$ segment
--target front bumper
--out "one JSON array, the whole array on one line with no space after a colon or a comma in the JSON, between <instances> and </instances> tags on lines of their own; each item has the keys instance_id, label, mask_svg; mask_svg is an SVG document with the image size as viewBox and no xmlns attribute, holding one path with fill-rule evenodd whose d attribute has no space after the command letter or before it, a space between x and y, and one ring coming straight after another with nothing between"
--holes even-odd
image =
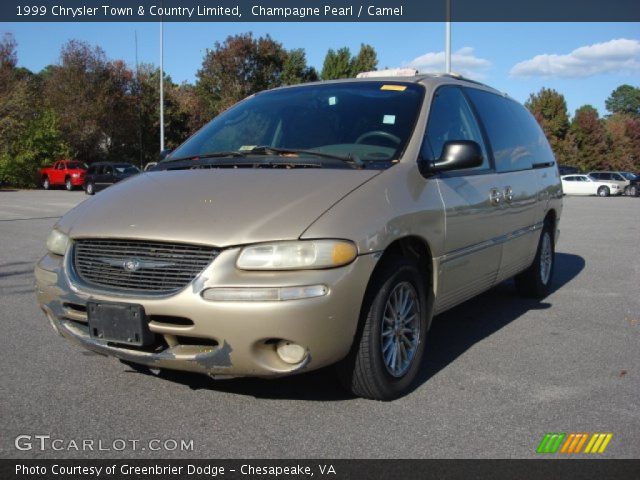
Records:
<instances>
[{"instance_id":1,"label":"front bumper","mask_svg":"<svg viewBox=\"0 0 640 480\"><path fill-rule=\"evenodd\" d=\"M240 249L231 249L223 251L193 282L176 294L161 297L125 296L81 287L70 280L63 258L48 254L40 260L35 269L37 301L57 332L66 338L90 350L154 368L165 368L203 373L215 376L280 376L318 368L337 362L349 352L356 330L361 306L367 284L377 260L376 255L363 255L347 266L335 269L292 272L244 272L236 269L234 264ZM127 347L92 338L89 334L85 304L90 300L137 303L144 306L151 331L157 334L158 344L150 348ZM206 301L199 295L204 289L214 287L274 287L310 285L325 284L329 290L326 296L299 300L254 302ZM304 347L307 353L302 361L293 365L282 361L276 351L277 340L288 340ZM176 316L183 320L180 325L174 321ZM184 318L193 324L184 324Z\"/></svg>"}]
</instances>

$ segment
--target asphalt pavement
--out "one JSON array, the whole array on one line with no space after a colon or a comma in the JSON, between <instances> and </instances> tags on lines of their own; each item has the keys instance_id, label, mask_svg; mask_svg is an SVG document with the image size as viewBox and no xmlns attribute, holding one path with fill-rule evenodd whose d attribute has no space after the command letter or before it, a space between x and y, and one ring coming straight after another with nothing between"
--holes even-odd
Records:
<instances>
[{"instance_id":1,"label":"asphalt pavement","mask_svg":"<svg viewBox=\"0 0 640 480\"><path fill-rule=\"evenodd\" d=\"M605 458L640 458L640 198L565 197L557 256L554 293L542 301L520 299L508 281L474 299L437 317L427 340L427 354L419 386L406 397L385 403L353 398L341 391L330 369L277 380L241 379L219 381L188 373L139 371L116 360L90 353L66 342L54 332L36 304L33 283L33 265L45 250L45 240L57 217L86 198L82 192L50 191L0 191L0 322L3 342L0 351L0 457L29 458L135 458L321 458L531 458L546 432L613 432ZM85 440L93 440L94 450L78 447ZM36 435L49 436L42 451ZM171 450L151 450L163 445Z\"/></svg>"}]
</instances>

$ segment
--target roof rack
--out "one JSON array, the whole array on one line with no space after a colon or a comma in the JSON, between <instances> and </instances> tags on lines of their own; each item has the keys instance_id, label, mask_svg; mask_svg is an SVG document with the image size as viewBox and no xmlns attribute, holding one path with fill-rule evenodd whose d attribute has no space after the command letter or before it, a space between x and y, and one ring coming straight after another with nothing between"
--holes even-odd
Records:
<instances>
[{"instance_id":1,"label":"roof rack","mask_svg":"<svg viewBox=\"0 0 640 480\"><path fill-rule=\"evenodd\" d=\"M373 71L364 72L357 74L356 78L364 78L387 77L409 77L418 75L418 70L411 68L398 68L394 69L389 69Z\"/></svg>"}]
</instances>

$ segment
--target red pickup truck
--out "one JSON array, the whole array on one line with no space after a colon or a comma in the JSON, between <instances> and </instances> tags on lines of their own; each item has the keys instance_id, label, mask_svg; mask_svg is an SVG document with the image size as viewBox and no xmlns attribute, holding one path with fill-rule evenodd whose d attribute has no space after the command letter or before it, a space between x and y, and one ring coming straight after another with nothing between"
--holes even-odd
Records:
<instances>
[{"instance_id":1,"label":"red pickup truck","mask_svg":"<svg viewBox=\"0 0 640 480\"><path fill-rule=\"evenodd\" d=\"M39 170L42 187L47 190L54 186L60 186L64 185L66 189L70 191L77 187L81 187L84 182L84 178L86 171L86 166L80 161L60 160L55 162L52 166L45 167Z\"/></svg>"}]
</instances>

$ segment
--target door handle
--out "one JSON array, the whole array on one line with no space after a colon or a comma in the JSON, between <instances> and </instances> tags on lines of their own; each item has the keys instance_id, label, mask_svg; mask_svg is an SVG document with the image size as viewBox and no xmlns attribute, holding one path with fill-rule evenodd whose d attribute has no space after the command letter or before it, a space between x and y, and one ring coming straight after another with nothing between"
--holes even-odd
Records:
<instances>
[{"instance_id":1,"label":"door handle","mask_svg":"<svg viewBox=\"0 0 640 480\"><path fill-rule=\"evenodd\" d=\"M500 205L503 196L501 192L496 188L492 188L490 191L489 196L490 202L494 205Z\"/></svg>"},{"instance_id":2,"label":"door handle","mask_svg":"<svg viewBox=\"0 0 640 480\"><path fill-rule=\"evenodd\" d=\"M506 186L504 192L504 197L507 203L511 203L513 199L513 191L511 187L510 186Z\"/></svg>"}]
</instances>

